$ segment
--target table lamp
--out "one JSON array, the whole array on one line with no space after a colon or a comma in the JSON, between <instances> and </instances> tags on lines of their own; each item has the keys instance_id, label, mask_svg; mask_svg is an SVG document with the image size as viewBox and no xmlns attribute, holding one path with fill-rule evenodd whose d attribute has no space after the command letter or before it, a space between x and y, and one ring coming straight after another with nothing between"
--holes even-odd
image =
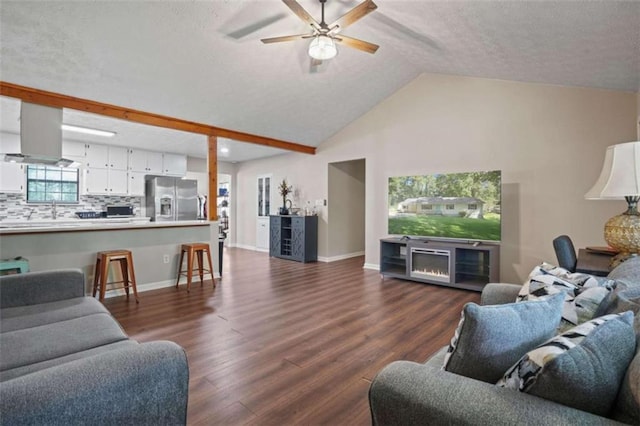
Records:
<instances>
[{"instance_id":1,"label":"table lamp","mask_svg":"<svg viewBox=\"0 0 640 426\"><path fill-rule=\"evenodd\" d=\"M606 200L615 199L626 199L629 208L621 214L613 217L606 222L604 230L604 237L608 245L620 253L612 259L611 268L615 266L632 256L637 256L640 251L640 215L637 208L640 197L640 141L612 145L607 148L603 167L600 175L596 183L585 195L586 199Z\"/></svg>"}]
</instances>

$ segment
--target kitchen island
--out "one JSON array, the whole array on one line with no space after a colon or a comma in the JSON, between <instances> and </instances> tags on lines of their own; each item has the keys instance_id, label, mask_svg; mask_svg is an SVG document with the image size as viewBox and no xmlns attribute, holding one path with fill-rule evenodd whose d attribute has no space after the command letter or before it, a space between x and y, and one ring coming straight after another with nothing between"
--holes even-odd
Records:
<instances>
[{"instance_id":1,"label":"kitchen island","mask_svg":"<svg viewBox=\"0 0 640 426\"><path fill-rule=\"evenodd\" d=\"M31 221L27 220L17 221L0 221L0 236L13 234L32 233L64 232L83 231L109 231L117 229L163 228L172 227L208 226L211 222L201 220L150 222L148 218L108 218L104 219L91 219L87 220L75 219L64 219L40 221Z\"/></svg>"},{"instance_id":2,"label":"kitchen island","mask_svg":"<svg viewBox=\"0 0 640 426\"><path fill-rule=\"evenodd\" d=\"M216 258L218 249L218 222L197 221L153 222L128 218L126 219L101 219L91 220L63 219L44 221L24 221L0 222L0 259L11 259L19 257L28 259L31 272L65 268L81 268L86 275L86 292L91 293L96 253L104 250L123 249L132 250L138 290L142 291L175 285L181 244L192 242L209 242L212 252L212 257ZM125 293L121 290L107 292L107 297ZM216 264L214 276L220 277Z\"/></svg>"}]
</instances>

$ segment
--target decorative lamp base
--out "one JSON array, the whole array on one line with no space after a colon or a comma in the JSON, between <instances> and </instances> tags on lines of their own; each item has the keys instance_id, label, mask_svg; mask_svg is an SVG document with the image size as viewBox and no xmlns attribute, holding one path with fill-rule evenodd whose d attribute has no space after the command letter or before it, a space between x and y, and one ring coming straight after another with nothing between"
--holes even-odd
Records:
<instances>
[{"instance_id":1,"label":"decorative lamp base","mask_svg":"<svg viewBox=\"0 0 640 426\"><path fill-rule=\"evenodd\" d=\"M604 237L608 244L621 252L636 253L640 253L640 215L636 214L627 214L626 212L620 215L614 216L605 223Z\"/></svg>"}]
</instances>

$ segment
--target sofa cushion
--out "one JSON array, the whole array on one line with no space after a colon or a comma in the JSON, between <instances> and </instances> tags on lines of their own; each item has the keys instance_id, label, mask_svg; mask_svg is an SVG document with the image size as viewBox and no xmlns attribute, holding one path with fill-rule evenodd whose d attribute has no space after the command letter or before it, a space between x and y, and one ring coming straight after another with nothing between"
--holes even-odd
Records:
<instances>
[{"instance_id":1,"label":"sofa cushion","mask_svg":"<svg viewBox=\"0 0 640 426\"><path fill-rule=\"evenodd\" d=\"M98 313L103 313L108 314L108 310L99 302L95 299L86 297L80 297L54 302L8 308L4 308L0 310L0 331L5 332L34 327L67 320Z\"/></svg>"},{"instance_id":2,"label":"sofa cushion","mask_svg":"<svg viewBox=\"0 0 640 426\"><path fill-rule=\"evenodd\" d=\"M564 293L565 299L559 331L564 331L595 317L598 308L615 286L615 281L610 279L581 273L571 273L567 270L547 263L543 263L534 268L519 293L516 301L531 300L548 297L553 294Z\"/></svg>"},{"instance_id":3,"label":"sofa cushion","mask_svg":"<svg viewBox=\"0 0 640 426\"><path fill-rule=\"evenodd\" d=\"M622 422L630 424L640 424L640 344L636 338L637 351L628 368L620 388L615 407L612 413L613 418Z\"/></svg>"},{"instance_id":4,"label":"sofa cushion","mask_svg":"<svg viewBox=\"0 0 640 426\"><path fill-rule=\"evenodd\" d=\"M526 354L513 366L509 369L498 383L499 386L510 388L602 416L607 416L613 407L626 371L635 352L636 340L633 328L633 312L627 312L597 318L582 324L560 335L553 338Z\"/></svg>"},{"instance_id":5,"label":"sofa cushion","mask_svg":"<svg viewBox=\"0 0 640 426\"><path fill-rule=\"evenodd\" d=\"M0 371L0 382L13 379L25 375L70 362L78 359L92 356L109 351L123 349L139 345L135 340L122 340L117 342L101 346L87 350L73 353L68 355L32 364L30 364L8 370Z\"/></svg>"},{"instance_id":6,"label":"sofa cushion","mask_svg":"<svg viewBox=\"0 0 640 426\"><path fill-rule=\"evenodd\" d=\"M640 286L629 286L629 282L622 276L617 286L603 310L603 314L607 314L618 313L626 311L631 311L635 313L634 327L636 335L636 354L629 367L620 389L616 406L612 414L615 419L632 424L640 424ZM635 279L640 281L640 274Z\"/></svg>"},{"instance_id":7,"label":"sofa cushion","mask_svg":"<svg viewBox=\"0 0 640 426\"><path fill-rule=\"evenodd\" d=\"M564 296L559 294L546 299L499 305L478 306L474 303L467 303L462 310L460 323L449 346L443 369L464 376L491 383L498 381L505 371L524 354L553 336L559 323Z\"/></svg>"},{"instance_id":8,"label":"sofa cushion","mask_svg":"<svg viewBox=\"0 0 640 426\"><path fill-rule=\"evenodd\" d=\"M108 344L127 339L127 337L115 320L109 314L95 314L87 316L25 329L6 332L0 334L0 346L2 350L2 356L0 360L0 371L11 369L60 357Z\"/></svg>"}]
</instances>

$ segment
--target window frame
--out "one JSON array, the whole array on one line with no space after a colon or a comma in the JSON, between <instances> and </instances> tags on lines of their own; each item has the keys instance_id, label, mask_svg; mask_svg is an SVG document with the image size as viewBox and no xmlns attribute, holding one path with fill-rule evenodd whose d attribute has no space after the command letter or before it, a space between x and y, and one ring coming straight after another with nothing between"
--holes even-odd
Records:
<instances>
[{"instance_id":1,"label":"window frame","mask_svg":"<svg viewBox=\"0 0 640 426\"><path fill-rule=\"evenodd\" d=\"M44 165L40 164L27 164L25 172L26 176L26 191L25 196L27 204L48 204L54 201L59 204L71 204L75 205L80 204L80 170L76 168L68 168ZM75 184L75 200L67 200L63 199L63 194L74 194L70 191L65 191L62 189L64 184L71 184ZM44 191L38 190L30 190L30 184L31 182L44 184ZM65 180L65 172L75 171L75 180ZM30 168L36 175L39 171L44 174L44 177L30 177ZM46 174L60 172L60 179L55 179L51 178ZM32 199L35 194L44 194L44 200L39 200ZM49 186L57 185L61 186L59 191L49 190Z\"/></svg>"}]
</instances>

